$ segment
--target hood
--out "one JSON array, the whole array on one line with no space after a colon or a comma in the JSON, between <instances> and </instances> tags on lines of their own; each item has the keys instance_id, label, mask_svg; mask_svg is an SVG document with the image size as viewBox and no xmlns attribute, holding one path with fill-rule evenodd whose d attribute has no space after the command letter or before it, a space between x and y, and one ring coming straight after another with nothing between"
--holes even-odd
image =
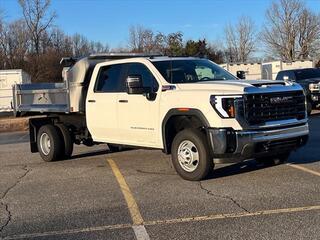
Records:
<instances>
[{"instance_id":1,"label":"hood","mask_svg":"<svg viewBox=\"0 0 320 240\"><path fill-rule=\"evenodd\" d=\"M207 90L211 91L218 92L233 94L243 93L249 90L252 91L256 90L261 92L261 89L269 88L285 88L288 86L294 85L294 83L284 82L286 81L266 80L224 80L220 81L206 81L197 83L193 83L177 84L177 87L182 90L191 90L195 91L200 90Z\"/></svg>"},{"instance_id":2,"label":"hood","mask_svg":"<svg viewBox=\"0 0 320 240\"><path fill-rule=\"evenodd\" d=\"M310 83L320 83L320 78L312 78L308 79L300 80L301 82Z\"/></svg>"}]
</instances>

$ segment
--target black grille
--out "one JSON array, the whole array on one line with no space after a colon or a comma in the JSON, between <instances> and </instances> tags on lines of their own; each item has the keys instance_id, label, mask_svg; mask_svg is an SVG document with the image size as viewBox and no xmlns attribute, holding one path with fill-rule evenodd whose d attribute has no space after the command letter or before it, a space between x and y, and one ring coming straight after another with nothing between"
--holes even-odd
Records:
<instances>
[{"instance_id":1,"label":"black grille","mask_svg":"<svg viewBox=\"0 0 320 240\"><path fill-rule=\"evenodd\" d=\"M249 94L244 96L244 115L246 120L250 125L254 125L263 124L268 121L284 120L291 119L296 119L300 120L305 118L305 97L303 91L292 91L288 92L269 93L259 94Z\"/></svg>"}]
</instances>

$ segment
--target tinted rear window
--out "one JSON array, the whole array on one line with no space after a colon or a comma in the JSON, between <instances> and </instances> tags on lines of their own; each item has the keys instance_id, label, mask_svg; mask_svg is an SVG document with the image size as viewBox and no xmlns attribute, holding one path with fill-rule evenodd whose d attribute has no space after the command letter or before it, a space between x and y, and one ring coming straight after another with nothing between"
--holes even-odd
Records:
<instances>
[{"instance_id":1,"label":"tinted rear window","mask_svg":"<svg viewBox=\"0 0 320 240\"><path fill-rule=\"evenodd\" d=\"M101 68L99 73L95 89L95 91L100 92L120 92L124 90L122 88L120 79L123 73L123 68L124 66L120 64L116 64L118 65L112 65L106 66Z\"/></svg>"}]
</instances>

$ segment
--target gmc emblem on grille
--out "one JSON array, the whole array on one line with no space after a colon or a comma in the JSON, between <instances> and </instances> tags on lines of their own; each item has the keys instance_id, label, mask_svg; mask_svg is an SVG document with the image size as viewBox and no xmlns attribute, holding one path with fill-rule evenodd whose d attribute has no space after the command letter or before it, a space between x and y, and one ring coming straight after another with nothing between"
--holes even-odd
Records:
<instances>
[{"instance_id":1,"label":"gmc emblem on grille","mask_svg":"<svg viewBox=\"0 0 320 240\"><path fill-rule=\"evenodd\" d=\"M270 98L270 103L272 104L287 103L292 102L290 101L294 98L291 96L287 96L283 97L276 97Z\"/></svg>"}]
</instances>

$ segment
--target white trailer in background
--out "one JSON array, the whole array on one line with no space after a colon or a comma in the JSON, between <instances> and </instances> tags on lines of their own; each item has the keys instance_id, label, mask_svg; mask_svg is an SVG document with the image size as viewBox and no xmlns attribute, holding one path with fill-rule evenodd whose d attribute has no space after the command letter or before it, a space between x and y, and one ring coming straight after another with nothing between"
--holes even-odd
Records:
<instances>
[{"instance_id":1,"label":"white trailer in background","mask_svg":"<svg viewBox=\"0 0 320 240\"><path fill-rule=\"evenodd\" d=\"M21 69L14 69L10 70L0 70L0 112L9 112L13 111L11 107L11 103L13 99L13 97L12 86L16 84L29 83L31 83L31 79L29 75Z\"/></svg>"},{"instance_id":2,"label":"white trailer in background","mask_svg":"<svg viewBox=\"0 0 320 240\"><path fill-rule=\"evenodd\" d=\"M284 61L275 61L262 63L262 67L261 69L262 71L261 76L262 74L262 79L266 79L275 80L277 75L279 71L285 70L298 69L307 68L311 68L315 67L315 64L313 60L300 60L298 61L290 61L292 62Z\"/></svg>"},{"instance_id":3,"label":"white trailer in background","mask_svg":"<svg viewBox=\"0 0 320 240\"><path fill-rule=\"evenodd\" d=\"M251 80L261 80L261 63L224 63L226 64L221 64L220 66L231 73L236 76L237 75L237 71L244 71L245 73L246 79Z\"/></svg>"},{"instance_id":4,"label":"white trailer in background","mask_svg":"<svg viewBox=\"0 0 320 240\"><path fill-rule=\"evenodd\" d=\"M275 80L278 72L284 70L296 69L305 68L313 68L315 65L313 60L301 60L297 61L288 62L284 61L276 61L260 63L227 63L219 65L231 73L236 76L238 71L244 71L245 73L246 79L251 80L260 80L262 79Z\"/></svg>"}]
</instances>

